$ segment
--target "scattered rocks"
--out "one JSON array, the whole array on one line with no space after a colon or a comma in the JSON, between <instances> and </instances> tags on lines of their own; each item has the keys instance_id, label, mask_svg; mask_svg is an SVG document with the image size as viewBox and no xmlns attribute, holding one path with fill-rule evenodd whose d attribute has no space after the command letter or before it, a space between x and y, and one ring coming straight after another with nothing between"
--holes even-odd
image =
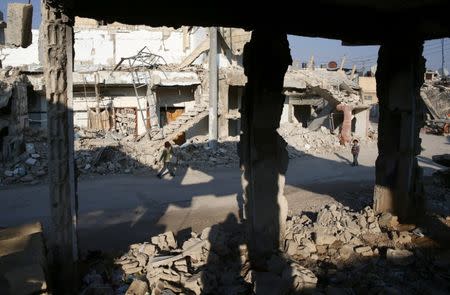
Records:
<instances>
[{"instance_id":1,"label":"scattered rocks","mask_svg":"<svg viewBox=\"0 0 450 295\"><path fill-rule=\"evenodd\" d=\"M169 251L177 248L177 244L174 236L172 232L167 232L159 235L151 238L151 243L159 248L160 251Z\"/></svg>"},{"instance_id":2,"label":"scattered rocks","mask_svg":"<svg viewBox=\"0 0 450 295\"><path fill-rule=\"evenodd\" d=\"M392 230L396 229L399 224L397 216L393 216L391 213L382 213L378 221L380 227Z\"/></svg>"},{"instance_id":3,"label":"scattered rocks","mask_svg":"<svg viewBox=\"0 0 450 295\"><path fill-rule=\"evenodd\" d=\"M301 294L317 290L325 294L357 294L362 290L383 294L389 292L402 289L403 277L408 271L408 278L414 280L419 273L415 268L421 265L417 263L421 258L411 251L414 240L412 231L415 227L398 225L395 230L386 229L396 224L396 217L385 214L376 215L369 206L358 212L338 204L331 204L321 209L315 218L305 214L291 216L286 223L285 253L275 254L267 261L266 269L251 269L244 231L240 228L219 227L215 226L204 229L201 234L192 233L190 238L179 245L171 231L150 238L149 242L130 245L130 250L114 262L122 274L123 283L130 277L128 294L206 294L266 294ZM441 258L433 260L430 265L446 273L450 255L444 253ZM97 276L93 275L91 279L92 283L104 284ZM386 222L382 232L379 224L380 220Z\"/></svg>"}]
</instances>

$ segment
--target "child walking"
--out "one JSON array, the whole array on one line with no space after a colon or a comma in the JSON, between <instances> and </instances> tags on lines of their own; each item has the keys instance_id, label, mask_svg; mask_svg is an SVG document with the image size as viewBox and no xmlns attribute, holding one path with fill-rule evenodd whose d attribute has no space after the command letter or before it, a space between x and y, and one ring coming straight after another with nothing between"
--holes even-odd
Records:
<instances>
[{"instance_id":1,"label":"child walking","mask_svg":"<svg viewBox=\"0 0 450 295\"><path fill-rule=\"evenodd\" d=\"M173 149L170 143L166 141L164 144L164 148L161 156L159 160L161 162L163 162L163 166L157 176L161 178L166 174L169 172L172 177L175 176L174 170L172 164L171 166L171 162L173 155Z\"/></svg>"}]
</instances>

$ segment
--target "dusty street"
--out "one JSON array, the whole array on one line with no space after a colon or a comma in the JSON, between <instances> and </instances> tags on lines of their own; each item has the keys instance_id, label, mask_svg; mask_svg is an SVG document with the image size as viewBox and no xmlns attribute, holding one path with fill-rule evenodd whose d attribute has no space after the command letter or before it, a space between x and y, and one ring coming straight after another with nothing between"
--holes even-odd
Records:
<instances>
[{"instance_id":1,"label":"dusty street","mask_svg":"<svg viewBox=\"0 0 450 295\"><path fill-rule=\"evenodd\" d=\"M80 246L83 251L101 248L111 250L119 250L126 249L130 243L146 241L150 236L169 230L179 234L201 231L205 227L223 221L230 211L238 215L240 195L236 193L241 191L239 170L232 168L218 168L207 171L189 169L180 170L174 179L167 178L160 180L154 176L142 175L119 175L95 177L79 182L79 232ZM291 159L286 179L287 184L285 191L291 212L308 211L315 212L325 204L337 201L353 209L359 209L370 201L374 179L374 165L377 154L377 146L373 143L368 147L362 147L359 167L349 166L350 152L317 157L313 156ZM48 189L45 184L30 186L12 186L0 187L0 227L7 227L38 220L48 225L49 212ZM440 166L431 162L431 155L448 152L449 143L447 138L422 134L424 149L420 158L421 165L425 168L425 175L429 175Z\"/></svg>"}]
</instances>

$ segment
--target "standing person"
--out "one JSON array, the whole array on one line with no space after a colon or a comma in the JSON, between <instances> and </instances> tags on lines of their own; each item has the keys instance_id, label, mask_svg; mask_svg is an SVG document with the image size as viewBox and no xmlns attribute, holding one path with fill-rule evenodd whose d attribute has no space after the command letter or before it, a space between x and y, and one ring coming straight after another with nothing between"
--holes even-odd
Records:
<instances>
[{"instance_id":1,"label":"standing person","mask_svg":"<svg viewBox=\"0 0 450 295\"><path fill-rule=\"evenodd\" d=\"M358 157L360 150L360 148L359 143L357 139L354 139L352 143L351 152L353 156L353 161L352 166L357 166L359 165L358 161Z\"/></svg>"},{"instance_id":2,"label":"standing person","mask_svg":"<svg viewBox=\"0 0 450 295\"><path fill-rule=\"evenodd\" d=\"M157 176L161 179L168 171L172 177L175 176L175 175L171 162L173 155L173 149L170 143L166 141L164 144L164 148L161 156L159 160L161 162L163 162L163 166Z\"/></svg>"}]
</instances>

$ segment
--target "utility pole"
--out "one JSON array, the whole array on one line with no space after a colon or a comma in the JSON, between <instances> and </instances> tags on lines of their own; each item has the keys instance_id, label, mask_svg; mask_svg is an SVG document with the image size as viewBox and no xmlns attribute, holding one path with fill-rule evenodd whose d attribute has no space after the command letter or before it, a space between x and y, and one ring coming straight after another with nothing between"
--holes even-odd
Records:
<instances>
[{"instance_id":1,"label":"utility pole","mask_svg":"<svg viewBox=\"0 0 450 295\"><path fill-rule=\"evenodd\" d=\"M218 71L218 44L217 27L210 27L210 39L209 62L209 145L211 148L215 148L217 144L218 136Z\"/></svg>"},{"instance_id":2,"label":"utility pole","mask_svg":"<svg viewBox=\"0 0 450 295\"><path fill-rule=\"evenodd\" d=\"M310 58L309 64L308 68L314 70L314 58L313 54Z\"/></svg>"}]
</instances>

